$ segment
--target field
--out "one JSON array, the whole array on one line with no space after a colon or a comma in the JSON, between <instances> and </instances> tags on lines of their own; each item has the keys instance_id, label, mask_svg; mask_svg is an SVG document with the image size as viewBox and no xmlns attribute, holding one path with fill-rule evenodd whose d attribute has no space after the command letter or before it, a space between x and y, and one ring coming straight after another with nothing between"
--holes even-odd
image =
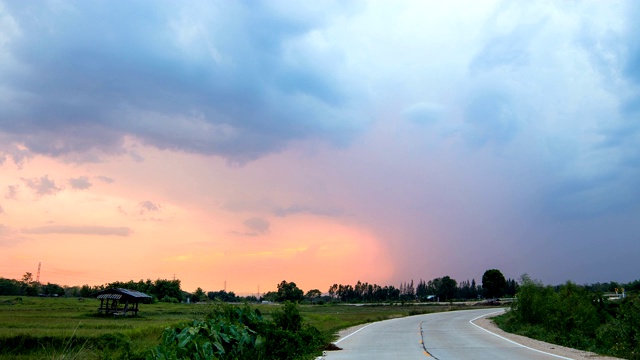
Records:
<instances>
[{"instance_id":1,"label":"field","mask_svg":"<svg viewBox=\"0 0 640 360\"><path fill-rule=\"evenodd\" d=\"M139 317L107 317L97 316L96 312L99 302L94 299L62 298L42 298L6 296L0 298L0 359L76 359L142 358L158 343L163 329L194 319L202 319L212 305L202 304L173 304L169 303L141 304ZM332 333L354 325L391 318L431 312L444 311L470 307L463 305L458 306L431 304L427 305L384 305L362 306L340 305L301 305L300 309L305 321L322 331ZM265 317L281 306L274 304L249 305L259 309Z\"/></svg>"}]
</instances>

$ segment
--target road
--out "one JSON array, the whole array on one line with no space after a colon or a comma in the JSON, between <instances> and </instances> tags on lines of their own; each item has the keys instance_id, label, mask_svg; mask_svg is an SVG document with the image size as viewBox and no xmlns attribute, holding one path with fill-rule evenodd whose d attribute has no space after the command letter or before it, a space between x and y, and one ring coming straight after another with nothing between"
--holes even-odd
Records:
<instances>
[{"instance_id":1,"label":"road","mask_svg":"<svg viewBox=\"0 0 640 360\"><path fill-rule=\"evenodd\" d=\"M343 349L339 351L328 351L325 359L330 360L379 359L426 360L433 358L440 360L471 359L475 360L494 359L552 360L567 359L550 354L540 352L509 341L492 334L471 323L470 320L495 312L500 309L479 309L427 314L395 319L373 323L346 337L338 340L337 345Z\"/></svg>"}]
</instances>

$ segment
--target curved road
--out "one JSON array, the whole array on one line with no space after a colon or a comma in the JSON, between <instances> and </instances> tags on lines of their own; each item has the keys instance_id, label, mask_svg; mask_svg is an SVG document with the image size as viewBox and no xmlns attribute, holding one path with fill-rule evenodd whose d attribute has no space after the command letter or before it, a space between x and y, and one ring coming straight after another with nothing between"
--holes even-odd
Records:
<instances>
[{"instance_id":1,"label":"curved road","mask_svg":"<svg viewBox=\"0 0 640 360\"><path fill-rule=\"evenodd\" d=\"M499 309L479 309L437 313L413 316L383 321L370 324L356 332L341 339L335 343L344 350L327 352L325 359L330 360L377 359L428 360L434 358L440 360L471 359L477 360L490 359L556 360L565 358L531 349L497 336L471 323L471 320L499 311Z\"/></svg>"}]
</instances>

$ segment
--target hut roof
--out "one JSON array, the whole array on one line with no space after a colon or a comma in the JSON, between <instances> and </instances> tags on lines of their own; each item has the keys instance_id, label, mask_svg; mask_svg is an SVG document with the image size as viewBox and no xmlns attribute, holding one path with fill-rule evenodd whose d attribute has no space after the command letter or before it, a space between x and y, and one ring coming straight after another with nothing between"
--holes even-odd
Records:
<instances>
[{"instance_id":1,"label":"hut roof","mask_svg":"<svg viewBox=\"0 0 640 360\"><path fill-rule=\"evenodd\" d=\"M152 297L144 293L137 291L128 289L120 288L109 288L92 294L92 296L101 299L112 299L129 298L141 300L149 298L153 298Z\"/></svg>"}]
</instances>

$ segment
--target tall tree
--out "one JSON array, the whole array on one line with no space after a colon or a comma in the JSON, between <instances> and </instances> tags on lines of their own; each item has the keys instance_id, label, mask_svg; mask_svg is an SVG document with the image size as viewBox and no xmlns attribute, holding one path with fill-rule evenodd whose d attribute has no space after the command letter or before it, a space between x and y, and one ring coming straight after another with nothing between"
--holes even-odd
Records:
<instances>
[{"instance_id":1,"label":"tall tree","mask_svg":"<svg viewBox=\"0 0 640 360\"><path fill-rule=\"evenodd\" d=\"M279 284L277 285L278 291L277 301L299 301L304 299L304 292L300 289L297 286L294 282L287 282L284 280Z\"/></svg>"},{"instance_id":2,"label":"tall tree","mask_svg":"<svg viewBox=\"0 0 640 360\"><path fill-rule=\"evenodd\" d=\"M444 276L443 278L436 279L438 284L437 289L437 294L441 301L444 300L454 299L457 287L457 282L453 279L448 276Z\"/></svg>"},{"instance_id":3,"label":"tall tree","mask_svg":"<svg viewBox=\"0 0 640 360\"><path fill-rule=\"evenodd\" d=\"M198 287L194 293L192 297L192 301L196 302L200 301L205 300L207 299L207 295L205 293L202 288Z\"/></svg>"},{"instance_id":4,"label":"tall tree","mask_svg":"<svg viewBox=\"0 0 640 360\"><path fill-rule=\"evenodd\" d=\"M505 292L507 283L505 278L503 274L497 269L491 269L484 272L482 279L482 286L485 293L485 297L489 298L493 298L502 296Z\"/></svg>"}]
</instances>

